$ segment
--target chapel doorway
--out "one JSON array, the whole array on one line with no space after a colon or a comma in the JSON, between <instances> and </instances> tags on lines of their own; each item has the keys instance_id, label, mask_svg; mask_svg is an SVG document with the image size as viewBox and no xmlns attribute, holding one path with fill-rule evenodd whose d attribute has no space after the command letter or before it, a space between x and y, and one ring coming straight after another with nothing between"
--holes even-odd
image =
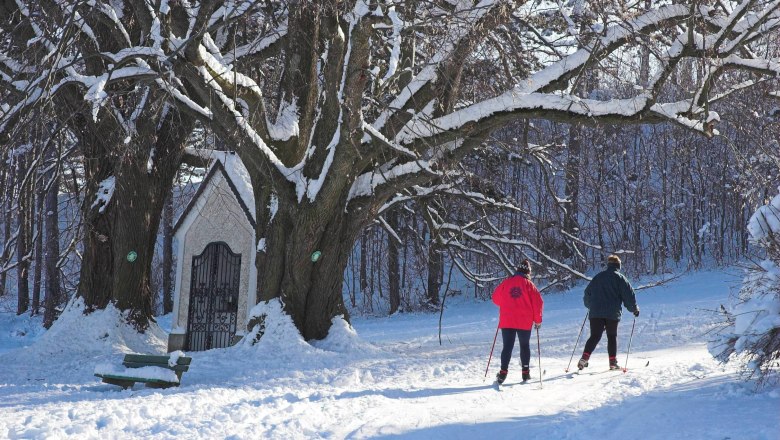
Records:
<instances>
[{"instance_id":1,"label":"chapel doorway","mask_svg":"<svg viewBox=\"0 0 780 440\"><path fill-rule=\"evenodd\" d=\"M236 332L241 263L241 254L233 253L225 242L213 242L208 245L200 255L193 255L187 330L185 350L200 351L231 346Z\"/></svg>"}]
</instances>

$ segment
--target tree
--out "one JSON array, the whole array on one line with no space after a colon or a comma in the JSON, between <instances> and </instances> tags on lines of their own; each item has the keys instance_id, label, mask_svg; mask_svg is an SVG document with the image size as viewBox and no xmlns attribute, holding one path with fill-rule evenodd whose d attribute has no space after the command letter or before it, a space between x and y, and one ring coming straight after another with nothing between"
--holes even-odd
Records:
<instances>
[{"instance_id":1,"label":"tree","mask_svg":"<svg viewBox=\"0 0 780 440\"><path fill-rule=\"evenodd\" d=\"M458 174L457 164L495 130L523 117L587 123L675 123L711 137L718 117L711 107L748 83L780 72L776 59L764 59L756 49L780 26L778 4L759 1L706 5L673 4L626 7L608 2L588 5L599 13L588 31L594 33L580 49L558 45L548 35L570 28L570 10L542 11L531 4L498 0L455 1L181 2L97 2L96 6L52 0L37 8L33 2L2 3L0 11L13 18L2 50L7 59L27 61L3 65L6 70L0 137L8 141L29 112L45 99L66 100L87 161L88 200L95 200L100 188L116 188L111 202L84 214L88 227L80 293L95 308L112 301L143 323L150 312L138 298L148 297L149 231L156 231L172 171L146 173L150 145L154 145L156 167L173 167L191 118L202 121L235 148L250 172L256 200L257 238L265 240L266 248L257 255L260 299L280 298L306 339L325 337L333 316L344 313L341 275L360 232L404 190L428 198L438 182ZM578 95L577 78L602 69L643 44L652 53L653 77L645 89L630 88L621 96L601 99ZM687 96L679 98L666 94L666 85L685 60L696 63L704 73ZM467 88L466 68L478 64L500 65L504 74L480 88ZM123 260L130 242L128 235L143 236L135 268ZM135 115L152 128L128 132L121 122ZM309 255L319 250L323 257L315 263ZM47 66L31 74L26 66ZM518 47L510 56L504 45Z\"/></svg>"},{"instance_id":2,"label":"tree","mask_svg":"<svg viewBox=\"0 0 780 440\"><path fill-rule=\"evenodd\" d=\"M780 269L780 195L776 195L767 205L760 207L750 220L748 227L751 237L760 249L763 258L748 269L736 303L728 309L721 305L721 310L725 324L714 341L710 342L710 352L722 362L736 361L742 365L746 377L757 379L760 384L766 385L777 382L780 378L777 373L777 363L780 358L780 284Z\"/></svg>"}]
</instances>

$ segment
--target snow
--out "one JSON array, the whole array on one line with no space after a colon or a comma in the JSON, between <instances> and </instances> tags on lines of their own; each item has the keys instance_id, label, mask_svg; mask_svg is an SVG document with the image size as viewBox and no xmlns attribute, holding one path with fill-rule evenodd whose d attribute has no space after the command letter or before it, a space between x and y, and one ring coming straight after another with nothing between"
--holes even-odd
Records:
<instances>
[{"instance_id":1,"label":"snow","mask_svg":"<svg viewBox=\"0 0 780 440\"><path fill-rule=\"evenodd\" d=\"M107 95L105 91L105 87L107 83L108 75L104 74L96 78L90 82L84 82L88 89L84 96L85 101L92 102L92 113L93 121L97 122L97 118L100 107L107 99Z\"/></svg>"},{"instance_id":2,"label":"snow","mask_svg":"<svg viewBox=\"0 0 780 440\"><path fill-rule=\"evenodd\" d=\"M421 171L427 171L433 174L434 172L429 166L427 161L418 161L400 164L386 170L371 171L357 177L350 190L348 201L358 197L371 195L378 186L386 183L393 179L417 173Z\"/></svg>"},{"instance_id":3,"label":"snow","mask_svg":"<svg viewBox=\"0 0 780 440\"><path fill-rule=\"evenodd\" d=\"M378 81L380 85L381 85L390 79L395 75L400 62L401 44L401 33L404 23L395 10L395 6L388 7L388 16L390 17L392 24L392 35L390 39L392 42L392 47L388 63L387 71L384 77Z\"/></svg>"},{"instance_id":4,"label":"snow","mask_svg":"<svg viewBox=\"0 0 780 440\"><path fill-rule=\"evenodd\" d=\"M278 28L269 36L263 36L243 46L237 48L224 56L226 62L231 63L234 61L243 57L252 55L260 52L278 41L287 34L288 26L287 17L284 17Z\"/></svg>"},{"instance_id":5,"label":"snow","mask_svg":"<svg viewBox=\"0 0 780 440\"><path fill-rule=\"evenodd\" d=\"M478 302L464 296L449 298L442 322L442 346L438 341L438 314L402 314L381 318L354 318L352 327L338 316L327 339L310 344L301 338L278 302L256 305L252 315L264 315L264 337L252 345L258 327L235 347L186 354L194 359L180 386L163 390L136 385L128 390L102 383L92 375L97 364L117 362L125 352L162 353L164 333L155 325L142 336L119 324L120 314L111 308L84 316L78 303L71 304L50 332L24 335L26 349L4 337L10 329L19 327L19 317L0 312L0 389L0 438L263 438L284 439L393 437L431 439L518 438L595 439L615 438L776 439L780 418L780 393L775 388L756 392L754 384L740 382L735 367L718 364L706 351L706 343L718 319L712 311L729 298L730 289L740 283L738 271L689 274L661 287L637 292L642 314L637 320L626 372L607 372L606 340L595 351L586 374L578 376L564 374L585 312L581 304L582 284L568 292L545 296L545 321L540 331L542 365L538 364L535 340L532 346L532 382L521 386L516 347L506 387L497 392L491 385L501 345L498 341L486 382L482 380L497 322L497 309L489 302ZM619 361L623 365L632 321L625 317L619 328ZM540 368L543 372L543 388L538 383Z\"/></svg>"},{"instance_id":6,"label":"snow","mask_svg":"<svg viewBox=\"0 0 780 440\"><path fill-rule=\"evenodd\" d=\"M100 214L104 212L113 195L115 188L115 176L110 176L99 183L99 187L96 193L96 197L91 207L91 209L98 207Z\"/></svg>"},{"instance_id":7,"label":"snow","mask_svg":"<svg viewBox=\"0 0 780 440\"><path fill-rule=\"evenodd\" d=\"M179 359L186 356L184 352L183 352L179 350L169 353L169 357L168 364L169 366L173 367L177 364Z\"/></svg>"},{"instance_id":8,"label":"snow","mask_svg":"<svg viewBox=\"0 0 780 440\"><path fill-rule=\"evenodd\" d=\"M729 317L727 326L720 331L717 338L709 343L710 352L724 362L737 361L736 364L744 366L746 375L758 377L776 370L774 366L776 359L772 357L776 350L771 344L771 335L780 328L780 267L777 260L777 234L780 230L780 195L776 195L768 204L759 208L747 224L751 239L758 248L763 248L763 260L755 261L746 269L742 288L734 303L722 309Z\"/></svg>"},{"instance_id":9,"label":"snow","mask_svg":"<svg viewBox=\"0 0 780 440\"><path fill-rule=\"evenodd\" d=\"M749 221L748 226L748 231L754 240L759 241L771 234L776 234L780 233L780 193L772 199L770 203L759 208Z\"/></svg>"},{"instance_id":10,"label":"snow","mask_svg":"<svg viewBox=\"0 0 780 440\"><path fill-rule=\"evenodd\" d=\"M165 368L153 366L148 366L136 368L127 368L111 363L100 363L95 367L94 374L104 376L114 376L140 378L151 380L160 380L173 383L180 383L174 371Z\"/></svg>"},{"instance_id":11,"label":"snow","mask_svg":"<svg viewBox=\"0 0 780 440\"><path fill-rule=\"evenodd\" d=\"M469 35L473 25L477 23L494 5L494 0L483 0L476 4L459 3L456 14L462 14L456 25L451 28L449 38L445 41L423 69L410 81L389 105L387 109L380 114L372 125L377 130L381 130L396 111L403 108L422 87L437 79L437 70L442 60L446 60L462 39Z\"/></svg>"},{"instance_id":12,"label":"snow","mask_svg":"<svg viewBox=\"0 0 780 440\"><path fill-rule=\"evenodd\" d=\"M155 147L152 147L147 161L147 173L150 174L153 172L154 168L154 159L156 151Z\"/></svg>"},{"instance_id":13,"label":"snow","mask_svg":"<svg viewBox=\"0 0 780 440\"><path fill-rule=\"evenodd\" d=\"M206 149L197 149L189 147L185 149L187 153L209 160L209 171L215 165L217 161L220 162L234 185L240 197L254 219L256 211L254 195L248 170L235 152Z\"/></svg>"},{"instance_id":14,"label":"snow","mask_svg":"<svg viewBox=\"0 0 780 440\"><path fill-rule=\"evenodd\" d=\"M267 121L268 131L272 139L280 141L286 141L295 136L299 136L299 108L297 102L297 97L291 102L283 102L274 123Z\"/></svg>"}]
</instances>

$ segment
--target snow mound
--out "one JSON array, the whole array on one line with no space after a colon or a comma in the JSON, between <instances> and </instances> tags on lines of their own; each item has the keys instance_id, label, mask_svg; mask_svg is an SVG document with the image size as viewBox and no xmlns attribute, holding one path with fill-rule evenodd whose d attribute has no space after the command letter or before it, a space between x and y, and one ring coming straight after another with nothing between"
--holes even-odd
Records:
<instances>
[{"instance_id":1,"label":"snow mound","mask_svg":"<svg viewBox=\"0 0 780 440\"><path fill-rule=\"evenodd\" d=\"M375 346L367 342L360 338L352 326L344 319L343 314L332 318L332 324L327 337L319 341L312 341L312 345L323 350L344 353L364 353L368 352L375 353L382 351Z\"/></svg>"},{"instance_id":2,"label":"snow mound","mask_svg":"<svg viewBox=\"0 0 780 440\"><path fill-rule=\"evenodd\" d=\"M28 375L38 378L63 377L62 371L66 371L65 380L78 380L86 375L92 375L95 364L101 362L122 362L116 356L128 353L161 354L166 352L167 335L154 323L143 333L138 333L132 326L128 325L122 313L112 305L85 315L83 299L77 298L70 302L59 318L48 331L44 333L36 343L22 350L16 350L0 355L0 364L9 365L9 369L29 369Z\"/></svg>"},{"instance_id":3,"label":"snow mound","mask_svg":"<svg viewBox=\"0 0 780 440\"><path fill-rule=\"evenodd\" d=\"M271 300L267 302L260 302L251 309L249 316L251 331L237 344L237 348L253 347L258 350L292 357L302 354L311 354L316 350L305 341L288 314L284 312L281 302L277 300Z\"/></svg>"},{"instance_id":4,"label":"snow mound","mask_svg":"<svg viewBox=\"0 0 780 440\"><path fill-rule=\"evenodd\" d=\"M21 347L32 344L42 336L46 331L42 323L42 315L36 315L31 317L29 314L17 315L13 312L0 312L0 347L7 349Z\"/></svg>"}]
</instances>

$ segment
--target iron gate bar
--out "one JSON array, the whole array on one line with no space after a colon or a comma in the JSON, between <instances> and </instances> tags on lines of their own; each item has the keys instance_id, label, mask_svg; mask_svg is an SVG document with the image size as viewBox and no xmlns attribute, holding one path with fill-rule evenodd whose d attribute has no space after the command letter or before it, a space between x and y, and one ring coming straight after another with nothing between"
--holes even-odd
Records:
<instances>
[{"instance_id":1,"label":"iron gate bar","mask_svg":"<svg viewBox=\"0 0 780 440\"><path fill-rule=\"evenodd\" d=\"M186 344L186 350L199 351L229 346L236 332L237 319L238 291L240 283L241 254L233 253L225 242L213 242L208 245L200 255L193 256Z\"/></svg>"}]
</instances>

